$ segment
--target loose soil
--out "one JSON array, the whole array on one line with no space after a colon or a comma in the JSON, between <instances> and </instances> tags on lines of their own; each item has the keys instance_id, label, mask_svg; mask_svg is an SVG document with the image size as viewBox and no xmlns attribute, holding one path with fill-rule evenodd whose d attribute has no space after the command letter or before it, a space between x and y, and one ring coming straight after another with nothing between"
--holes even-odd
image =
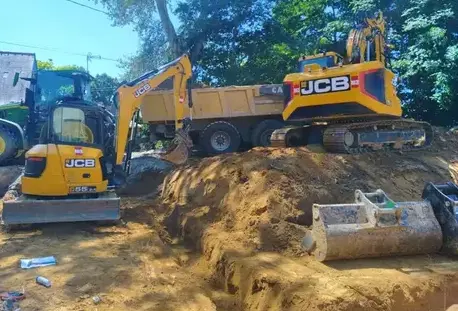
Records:
<instances>
[{"instance_id":1,"label":"loose soil","mask_svg":"<svg viewBox=\"0 0 458 311\"><path fill-rule=\"evenodd\" d=\"M142 191L135 197L124 197L122 203L126 225L66 224L42 225L0 234L0 290L25 290L27 298L19 304L22 310L410 310L444 310L458 302L458 265L454 259L438 255L428 255L320 263L303 251L300 244L306 229L312 224L311 209L313 203L352 203L354 190L372 191L381 187L394 201L420 200L424 184L429 181L435 182L458 181L458 135L437 131L434 146L428 150L405 153L350 155L326 154L315 148L281 149L257 148L245 153L191 160L191 164L168 173L162 186L162 195L156 195L159 175L145 175L138 182ZM58 261L56 266L27 270L19 269L19 259L55 255ZM34 283L36 275L46 276L54 283L49 290ZM96 294L103 300L97 305L90 299ZM151 185L150 194L145 196L146 185Z\"/></svg>"}]
</instances>

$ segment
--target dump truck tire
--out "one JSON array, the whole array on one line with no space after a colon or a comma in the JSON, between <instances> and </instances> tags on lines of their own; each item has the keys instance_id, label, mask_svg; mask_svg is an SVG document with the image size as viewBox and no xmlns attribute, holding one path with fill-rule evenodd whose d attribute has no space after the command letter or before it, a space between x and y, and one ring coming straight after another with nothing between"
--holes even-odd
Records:
<instances>
[{"instance_id":1,"label":"dump truck tire","mask_svg":"<svg viewBox=\"0 0 458 311\"><path fill-rule=\"evenodd\" d=\"M265 120L261 122L260 122L255 128L252 133L252 142L253 146L266 147L270 146L271 144L271 139L270 141L271 136L274 131L283 127L284 125L283 123L277 120Z\"/></svg>"},{"instance_id":2,"label":"dump truck tire","mask_svg":"<svg viewBox=\"0 0 458 311\"><path fill-rule=\"evenodd\" d=\"M226 153L234 152L238 150L240 146L241 142L241 136L237 128L230 123L225 121L217 121L207 125L201 134L200 141L202 148L207 154L212 155L216 155Z\"/></svg>"},{"instance_id":3,"label":"dump truck tire","mask_svg":"<svg viewBox=\"0 0 458 311\"><path fill-rule=\"evenodd\" d=\"M17 139L14 134L4 127L0 127L0 165L2 165L11 160L15 157L18 151L18 148Z\"/></svg>"}]
</instances>

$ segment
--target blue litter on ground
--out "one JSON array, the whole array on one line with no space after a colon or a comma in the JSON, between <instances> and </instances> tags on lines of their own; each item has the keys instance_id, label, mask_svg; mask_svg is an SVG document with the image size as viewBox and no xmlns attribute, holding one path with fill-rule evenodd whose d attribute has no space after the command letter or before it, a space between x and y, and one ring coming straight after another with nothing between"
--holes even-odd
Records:
<instances>
[{"instance_id":1,"label":"blue litter on ground","mask_svg":"<svg viewBox=\"0 0 458 311\"><path fill-rule=\"evenodd\" d=\"M20 264L21 268L26 269L54 265L56 265L56 260L54 256L51 256L47 257L38 258L26 259L22 259L20 260Z\"/></svg>"}]
</instances>

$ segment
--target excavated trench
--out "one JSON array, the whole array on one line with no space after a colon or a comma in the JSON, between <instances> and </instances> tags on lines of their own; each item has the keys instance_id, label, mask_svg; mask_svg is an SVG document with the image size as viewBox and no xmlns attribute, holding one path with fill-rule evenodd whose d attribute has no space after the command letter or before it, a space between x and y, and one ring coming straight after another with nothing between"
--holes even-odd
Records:
<instances>
[{"instance_id":1,"label":"excavated trench","mask_svg":"<svg viewBox=\"0 0 458 311\"><path fill-rule=\"evenodd\" d=\"M310 151L304 148L294 149L254 149L245 153L202 159L168 174L163 182L162 196L157 203L158 217L172 237L179 238L200 251L211 272L213 282L235 297L238 306L244 310L443 310L458 302L458 297L454 294L458 289L458 264L451 258L439 254L320 263L301 249L300 243L307 227L312 224L311 209L313 203L325 204L351 202L356 189L371 191L380 188L396 201L420 200L424 184L430 181L439 183L458 180L458 138L455 134L438 132L434 146L426 151L398 154L336 155Z\"/></svg>"}]
</instances>

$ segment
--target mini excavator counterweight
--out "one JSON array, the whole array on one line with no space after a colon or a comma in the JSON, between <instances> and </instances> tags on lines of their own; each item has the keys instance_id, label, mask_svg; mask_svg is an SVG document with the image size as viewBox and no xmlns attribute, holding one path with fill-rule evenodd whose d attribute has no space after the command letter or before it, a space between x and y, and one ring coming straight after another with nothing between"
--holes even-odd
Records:
<instances>
[{"instance_id":1,"label":"mini excavator counterweight","mask_svg":"<svg viewBox=\"0 0 458 311\"><path fill-rule=\"evenodd\" d=\"M184 99L188 80L191 76L191 62L186 54L176 60L131 82L123 84L115 93L118 111L116 121L113 116L104 109L77 98L65 98L54 106L50 111L47 123L43 128L40 143L29 150L26 154L25 172L22 177L21 188L22 195L17 200L4 202L3 207L2 220L5 225L77 221L114 220L120 219L120 200L113 190L114 184L120 175L124 177L129 168L133 137L135 136L135 126L132 126L130 141L129 134L131 124L136 124L136 117L145 94L169 78L173 78L177 136L172 147L159 158L178 164L184 163L188 157L188 149L193 144L187 135L186 128L189 124L184 118Z\"/></svg>"},{"instance_id":2,"label":"mini excavator counterweight","mask_svg":"<svg viewBox=\"0 0 458 311\"><path fill-rule=\"evenodd\" d=\"M288 74L284 80L285 107L283 111L283 119L293 125L274 131L271 137L272 146L281 147L288 147L312 144L322 144L327 151L342 153L356 153L379 150L400 150L421 148L431 145L432 129L428 123L402 119L401 101L397 96L393 82L395 75L386 67L385 46L385 23L381 13L376 19L366 19L365 24L362 28L352 30L347 40L347 59L333 52L304 57L299 61L300 69L298 73Z\"/></svg>"}]
</instances>

